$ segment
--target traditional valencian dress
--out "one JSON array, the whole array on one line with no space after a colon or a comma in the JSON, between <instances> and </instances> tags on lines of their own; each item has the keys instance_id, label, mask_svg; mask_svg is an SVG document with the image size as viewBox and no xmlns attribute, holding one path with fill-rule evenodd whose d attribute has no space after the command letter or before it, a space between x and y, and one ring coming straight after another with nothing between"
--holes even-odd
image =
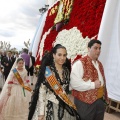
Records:
<instances>
[{"instance_id":1,"label":"traditional valencian dress","mask_svg":"<svg viewBox=\"0 0 120 120\"><path fill-rule=\"evenodd\" d=\"M71 107L67 105L59 98L51 87L49 83L48 84L47 80L44 80L41 84L39 91L39 98L37 102L36 108L33 116L32 119L33 120L38 120L38 115L45 115L44 120L80 120L80 118L76 115L75 110ZM64 68L63 73L63 80L60 79L59 75L53 66L51 66L49 67L51 72L55 77L64 90L68 95L69 91L69 72L67 68ZM56 87L57 90L57 86L53 86ZM27 120L31 120L31 118L29 119ZM29 114L31 115L30 112ZM46 73L47 75L47 72Z\"/></svg>"},{"instance_id":2,"label":"traditional valencian dress","mask_svg":"<svg viewBox=\"0 0 120 120\"><path fill-rule=\"evenodd\" d=\"M28 120L29 103L31 99L31 92L25 89L23 89L23 88L20 84L18 80L15 76L13 72L14 71L11 71L8 77L4 87L3 86L3 90L0 96L0 120ZM26 69L23 69L23 71L19 71L17 70L20 76L21 77L24 84L24 86L29 86L29 80L27 80L27 73ZM9 89L11 89L10 96L8 96L7 91L8 93Z\"/></svg>"}]
</instances>

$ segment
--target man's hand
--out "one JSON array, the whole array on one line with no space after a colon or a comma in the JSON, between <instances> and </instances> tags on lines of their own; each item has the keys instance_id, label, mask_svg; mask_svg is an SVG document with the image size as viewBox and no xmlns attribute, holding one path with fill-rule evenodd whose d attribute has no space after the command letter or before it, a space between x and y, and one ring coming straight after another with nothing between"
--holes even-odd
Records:
<instances>
[{"instance_id":1,"label":"man's hand","mask_svg":"<svg viewBox=\"0 0 120 120\"><path fill-rule=\"evenodd\" d=\"M95 88L100 88L101 86L101 81L97 80L93 83L95 83Z\"/></svg>"},{"instance_id":2,"label":"man's hand","mask_svg":"<svg viewBox=\"0 0 120 120\"><path fill-rule=\"evenodd\" d=\"M7 66L10 64L6 63L6 67Z\"/></svg>"}]
</instances>

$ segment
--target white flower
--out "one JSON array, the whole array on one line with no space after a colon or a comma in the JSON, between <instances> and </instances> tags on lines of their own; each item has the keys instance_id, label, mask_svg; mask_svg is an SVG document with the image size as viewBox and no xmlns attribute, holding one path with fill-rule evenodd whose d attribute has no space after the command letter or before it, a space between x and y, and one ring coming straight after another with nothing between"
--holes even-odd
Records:
<instances>
[{"instance_id":1,"label":"white flower","mask_svg":"<svg viewBox=\"0 0 120 120\"><path fill-rule=\"evenodd\" d=\"M87 47L89 40L90 42L90 37L89 39L87 35L86 38L84 38L82 37L82 33L80 32L81 31L76 28L78 27L74 27L69 30L67 30L65 29L58 33L57 37L56 35L56 40L52 43L55 47L56 44L60 44L64 46L65 48L66 46L68 56L67 54L67 57L72 61L77 57L75 56L80 55L84 56L87 55L88 51ZM40 61L42 58L43 53L45 38L46 40L47 35L50 34L51 30L51 27L43 36L41 41L39 50L40 54ZM92 37L94 38L97 36Z\"/></svg>"},{"instance_id":2,"label":"white flower","mask_svg":"<svg viewBox=\"0 0 120 120\"><path fill-rule=\"evenodd\" d=\"M87 37L85 38L82 37L82 33L76 28L78 27L73 27L72 29L68 30L64 29L66 30L63 30L60 32L59 33L57 36L55 41L54 42L54 47L56 44L60 44L66 47L68 55L67 57L71 59L72 60L74 60L77 55L86 55L88 52L87 45L90 40L91 39Z\"/></svg>"},{"instance_id":3,"label":"white flower","mask_svg":"<svg viewBox=\"0 0 120 120\"><path fill-rule=\"evenodd\" d=\"M47 32L46 31L41 40L41 41L39 49L40 57L40 61L42 58L43 52L45 40L48 34L49 35L51 31L51 27ZM39 57L38 55L37 57Z\"/></svg>"}]
</instances>

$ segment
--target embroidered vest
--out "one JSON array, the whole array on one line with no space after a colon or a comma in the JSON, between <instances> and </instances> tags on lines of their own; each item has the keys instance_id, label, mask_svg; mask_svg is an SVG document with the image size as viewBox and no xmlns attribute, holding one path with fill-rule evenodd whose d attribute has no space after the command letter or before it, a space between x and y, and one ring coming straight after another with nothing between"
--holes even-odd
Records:
<instances>
[{"instance_id":1,"label":"embroidered vest","mask_svg":"<svg viewBox=\"0 0 120 120\"><path fill-rule=\"evenodd\" d=\"M91 104L96 101L99 97L102 97L100 96L104 94L101 94L101 91L104 89L102 88L98 89L93 89L85 91L81 91L83 92L74 90L72 91L72 95L81 101L85 102L86 103ZM83 80L85 81L90 79L93 82L98 79L98 74L96 69L92 63L92 61L90 57L89 56L85 56L85 57L80 59L82 63L84 72L83 76ZM100 71L102 75L104 82L105 85L105 79L103 67L101 63L101 62L98 61ZM100 95L97 94L99 93Z\"/></svg>"}]
</instances>

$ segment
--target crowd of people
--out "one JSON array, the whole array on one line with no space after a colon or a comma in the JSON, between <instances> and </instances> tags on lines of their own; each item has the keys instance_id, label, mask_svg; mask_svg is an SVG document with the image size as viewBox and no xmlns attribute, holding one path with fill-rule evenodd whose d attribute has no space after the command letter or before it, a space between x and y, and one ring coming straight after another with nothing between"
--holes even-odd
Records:
<instances>
[{"instance_id":1,"label":"crowd of people","mask_svg":"<svg viewBox=\"0 0 120 120\"><path fill-rule=\"evenodd\" d=\"M1 90L3 86L5 81L6 81L7 78L14 63L18 57L22 57L24 59L25 63L25 67L27 71L28 75L30 75L31 83L33 86L33 80L32 82L33 78L34 68L35 61L35 57L32 56L32 52L29 52L28 54L28 49L24 48L22 51L22 53L9 51L4 52L0 51L0 79L1 77L0 82L0 88Z\"/></svg>"},{"instance_id":2,"label":"crowd of people","mask_svg":"<svg viewBox=\"0 0 120 120\"><path fill-rule=\"evenodd\" d=\"M4 71L0 73L4 74L6 80L1 92L0 97L0 120L104 120L105 105L105 101L108 102L105 77L104 70L102 64L98 59L100 54L101 48L102 43L98 40L91 40L88 44L88 55L77 60L71 66L71 62L67 58L67 51L65 47L60 44L58 44L55 46L48 52L44 54L41 62L39 72L37 76L37 81L33 90L31 89L31 85L33 85L33 73L35 61L35 58L33 57L31 51L28 55L28 50L24 49L22 55L21 53L16 60L11 58L10 52L8 52L6 57L2 58L1 63L3 66ZM71 94L74 100L69 97ZM30 76L30 81L28 76ZM2 71L2 67L1 70Z\"/></svg>"}]
</instances>

